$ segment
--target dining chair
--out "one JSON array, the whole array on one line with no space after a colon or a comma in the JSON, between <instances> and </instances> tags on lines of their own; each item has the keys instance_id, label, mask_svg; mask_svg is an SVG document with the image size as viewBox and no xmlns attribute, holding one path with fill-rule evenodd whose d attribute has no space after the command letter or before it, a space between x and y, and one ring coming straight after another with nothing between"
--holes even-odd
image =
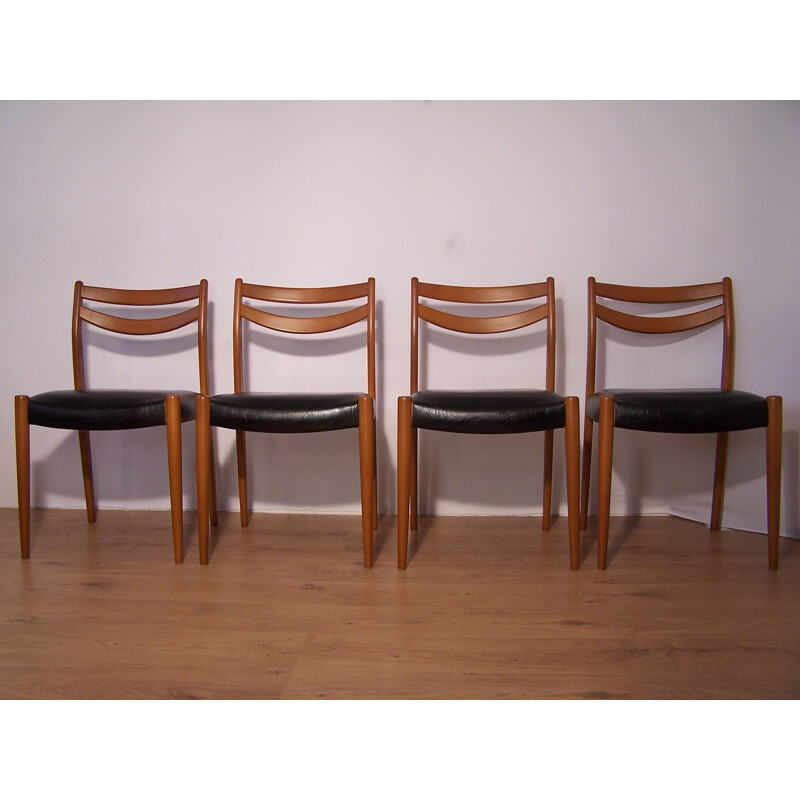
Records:
<instances>
[{"instance_id":1,"label":"dining chair","mask_svg":"<svg viewBox=\"0 0 800 800\"><path fill-rule=\"evenodd\" d=\"M197 398L197 448L198 534L200 562L207 565L209 556L209 509L213 507L213 461L211 457L211 426L235 429L241 526L248 525L248 506L246 432L279 433L306 433L350 429L358 429L361 495L361 513L364 565L371 568L373 560L373 531L377 526L377 474L375 420L375 282L373 278L358 284L317 288L289 288L246 283L240 278L235 281L233 332L234 394L202 395ZM245 321L279 334L317 335L339 330L366 321L367 392L336 393L332 392L288 393L244 391L243 329ZM309 312L331 304L346 304L362 300L366 301L354 307L322 315L306 316L277 314L274 306L301 306ZM253 303L270 304L269 311Z\"/></svg>"},{"instance_id":2,"label":"dining chair","mask_svg":"<svg viewBox=\"0 0 800 800\"><path fill-rule=\"evenodd\" d=\"M605 569L607 560L614 429L619 428L641 431L694 434L714 433L717 437L710 530L719 530L721 522L728 439L729 432L766 427L768 518L768 561L770 569L778 568L781 474L782 401L780 396L765 397L733 389L734 355L734 321L731 279L726 277L716 283L670 287L648 287L601 283L590 277L588 281L588 340L585 415L581 496L581 529L587 526L591 470L593 423L598 423L598 568ZM598 322L638 334L674 334L707 327L722 320L722 367L720 388L605 388L598 390L596 386L596 369L598 344ZM704 305L700 310L686 311L686 303ZM635 307L643 303L651 313L636 313ZM675 312L675 304L683 305L684 311ZM655 316L651 312L660 308L663 315Z\"/></svg>"},{"instance_id":3,"label":"dining chair","mask_svg":"<svg viewBox=\"0 0 800 800\"><path fill-rule=\"evenodd\" d=\"M398 397L397 537L398 541L398 568L407 567L408 529L418 530L418 429L457 433L500 434L544 432L544 479L542 527L546 532L551 526L552 472L554 429L565 428L570 569L579 568L579 485L580 475L579 402L577 397L565 397L555 392L556 313L554 279L550 278L543 282L511 286L474 287L424 283L413 277L411 283L411 358L410 395ZM420 321L455 333L484 335L515 331L544 321L546 325L545 389L419 390ZM458 307L511 303L519 305L540 300L544 302L514 313L497 316L479 316L452 312L441 307L442 303Z\"/></svg>"},{"instance_id":4,"label":"dining chair","mask_svg":"<svg viewBox=\"0 0 800 800\"><path fill-rule=\"evenodd\" d=\"M175 563L183 561L183 524L181 450L181 423L195 419L195 392L186 390L104 389L87 389L83 336L84 325L91 325L112 333L137 337L164 334L196 322L200 392L208 393L207 349L206 344L207 280L196 285L155 290L110 288L84 285L80 280L75 283L72 322L72 344L74 389L50 391L32 396L18 395L15 399L15 421L20 539L22 559L30 556L30 425L78 431L87 515L90 523L96 520L95 496L89 431L124 430L166 425L172 530ZM176 304L189 305L183 310L163 316L140 317L141 309L146 306L154 313L163 314L163 307Z\"/></svg>"}]
</instances>

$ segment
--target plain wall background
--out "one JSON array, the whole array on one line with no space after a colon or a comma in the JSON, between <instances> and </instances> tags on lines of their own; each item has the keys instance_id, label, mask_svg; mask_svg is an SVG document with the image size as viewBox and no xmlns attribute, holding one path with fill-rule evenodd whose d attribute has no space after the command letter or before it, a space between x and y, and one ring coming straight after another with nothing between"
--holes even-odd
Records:
<instances>
[{"instance_id":1,"label":"plain wall background","mask_svg":"<svg viewBox=\"0 0 800 800\"><path fill-rule=\"evenodd\" d=\"M0 297L3 383L0 506L16 506L12 396L71 386L69 333L73 282L144 288L210 280L212 392L231 391L231 311L234 278L273 284L322 285L376 278L379 307L378 383L380 511L394 513L396 397L408 391L409 278L476 285L527 282L554 275L559 303L558 390L584 398L587 279L659 285L733 279L737 327L736 386L784 396L784 533L798 536L800 396L797 275L800 250L800 102L5 102L0 104L0 254L5 290ZM448 514L541 513L541 436L469 437L421 433L422 511ZM358 511L357 435L350 431L302 436L250 436L251 496L254 509ZM708 521L715 438L617 433L612 513L676 513ZM164 429L93 435L98 506L168 508ZM714 385L719 381L718 335L682 337L673 351L631 347L624 336L610 342L608 377L611 383ZM524 361L514 337L481 347L431 335L430 386L542 384L541 360ZM362 354L342 346L277 345L253 358L253 389L363 386ZM88 353L90 385L196 386L195 362L178 343L142 346L120 366L120 346L107 336L92 336ZM33 427L31 443L34 506L73 507L83 504L76 434ZM755 431L731 435L724 526L765 530L764 435ZM233 434L217 432L219 507L236 508ZM185 504L193 507L193 428L184 425ZM556 503L564 510L562 434L556 436ZM477 351L489 354L483 374L473 365Z\"/></svg>"}]
</instances>

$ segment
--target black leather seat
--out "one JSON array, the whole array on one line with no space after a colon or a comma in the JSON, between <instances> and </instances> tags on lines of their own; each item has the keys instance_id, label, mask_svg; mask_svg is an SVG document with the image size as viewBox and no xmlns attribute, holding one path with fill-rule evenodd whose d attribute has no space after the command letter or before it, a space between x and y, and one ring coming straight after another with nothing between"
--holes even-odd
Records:
<instances>
[{"instance_id":1,"label":"black leather seat","mask_svg":"<svg viewBox=\"0 0 800 800\"><path fill-rule=\"evenodd\" d=\"M732 388L734 327L732 285L728 277L717 283L672 287L647 287L602 283L589 278L589 328L581 498L581 528L587 528L589 490L592 456L593 423L599 423L598 460L598 568L606 568L610 511L613 441L615 428L664 433L697 434L717 434L717 445L710 528L718 531L721 525L728 438L729 432L760 428L767 428L768 562L771 569L778 567L780 499L782 400L779 396L766 397ZM597 388L595 384L598 342L598 322L637 334L673 334L703 328L719 321L723 324L722 376L720 389L701 389ZM666 307L668 314L649 314L621 309L637 309L641 304ZM676 303L696 307L697 302L705 305L699 310L675 312Z\"/></svg>"},{"instance_id":2,"label":"black leather seat","mask_svg":"<svg viewBox=\"0 0 800 800\"><path fill-rule=\"evenodd\" d=\"M110 390L61 390L42 393L29 398L28 409L28 420L30 424L48 427L75 430L115 430L134 429L157 426L166 424L165 403L167 396L176 395L180 400L181 422L194 420L197 393L184 391Z\"/></svg>"},{"instance_id":3,"label":"black leather seat","mask_svg":"<svg viewBox=\"0 0 800 800\"><path fill-rule=\"evenodd\" d=\"M405 569L407 565L409 528L417 530L418 460L417 445L419 429L454 433L494 435L545 432L542 528L550 530L554 429L565 429L570 568L577 569L579 565L579 464L578 397L565 397L555 392L555 291L552 277L541 283L514 286L470 287L423 283L413 277L411 284L412 323L411 338L411 392L398 398L398 445L397 502L398 568ZM487 335L519 330L544 320L546 324L547 350L544 389L519 389L419 390L419 321L459 333ZM467 305L514 303L529 305L524 311L499 316L480 316L452 313L420 299ZM542 303L529 307L530 301L542 299Z\"/></svg>"},{"instance_id":4,"label":"black leather seat","mask_svg":"<svg viewBox=\"0 0 800 800\"><path fill-rule=\"evenodd\" d=\"M450 390L428 391L415 392L412 396L412 424L415 428L462 433L487 434L506 434L532 432L565 427L564 399L561 395L543 390L480 390L474 391Z\"/></svg>"},{"instance_id":5,"label":"black leather seat","mask_svg":"<svg viewBox=\"0 0 800 800\"><path fill-rule=\"evenodd\" d=\"M198 398L197 407L198 540L200 563L207 564L209 556L209 503L213 472L208 469L212 426L235 430L241 525L248 525L246 432L298 434L349 429L358 429L361 487L362 537L365 566L372 567L373 549L373 531L377 524L377 502L374 397L375 393L375 294L374 278L363 283L346 286L318 288L278 287L244 283L241 278L235 281L234 312L234 392ZM303 392L276 393L244 391L243 326L244 320L272 331L301 334L325 334L366 320L367 391L359 393ZM367 302L349 310L317 316L289 316L258 308L255 303L306 305L306 311L362 299Z\"/></svg>"},{"instance_id":6,"label":"black leather seat","mask_svg":"<svg viewBox=\"0 0 800 800\"><path fill-rule=\"evenodd\" d=\"M183 561L182 513L181 423L195 419L197 393L183 389L172 391L129 389L88 389L86 385L83 348L83 326L87 324L122 335L145 336L167 333L197 322L197 345L200 393L208 393L206 333L207 283L204 279L198 285L156 290L134 290L87 286L78 280L74 292L72 335L74 389L50 391L31 396L19 395L15 400L21 557L28 558L30 553L30 425L78 431L88 520L95 521L95 503L90 438L90 431L127 430L166 425L174 552L175 562ZM151 307L154 314L163 315L162 307L177 304L189 305L183 310L163 316L143 317L131 315L126 307ZM208 512L216 517L215 507Z\"/></svg>"},{"instance_id":7,"label":"black leather seat","mask_svg":"<svg viewBox=\"0 0 800 800\"><path fill-rule=\"evenodd\" d=\"M605 396L614 398L616 412L614 424L617 428L645 431L671 433L714 433L766 427L768 423L768 408L766 398L743 391L712 389L684 389L662 390L630 389L605 389L587 398L586 415L595 422L599 422L600 398Z\"/></svg>"},{"instance_id":8,"label":"black leather seat","mask_svg":"<svg viewBox=\"0 0 800 800\"><path fill-rule=\"evenodd\" d=\"M223 394L213 396L210 408L210 424L214 426L257 432L282 433L317 432L358 428L358 401L361 394L265 393L248 392L241 394Z\"/></svg>"}]
</instances>

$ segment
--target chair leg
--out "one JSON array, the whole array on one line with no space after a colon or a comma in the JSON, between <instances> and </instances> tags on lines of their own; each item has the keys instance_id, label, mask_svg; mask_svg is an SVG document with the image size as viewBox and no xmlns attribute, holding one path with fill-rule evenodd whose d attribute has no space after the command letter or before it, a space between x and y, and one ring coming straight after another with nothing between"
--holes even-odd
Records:
<instances>
[{"instance_id":1,"label":"chair leg","mask_svg":"<svg viewBox=\"0 0 800 800\"><path fill-rule=\"evenodd\" d=\"M767 398L769 413L769 418L767 430L767 475L768 515L768 552L769 568L773 570L777 569L779 564L780 506L781 498L782 437L782 396L770 396Z\"/></svg>"},{"instance_id":2,"label":"chair leg","mask_svg":"<svg viewBox=\"0 0 800 800\"><path fill-rule=\"evenodd\" d=\"M218 522L216 496L215 459L214 443L209 421L208 452L209 486L209 516L211 524L217 526Z\"/></svg>"},{"instance_id":3,"label":"chair leg","mask_svg":"<svg viewBox=\"0 0 800 800\"><path fill-rule=\"evenodd\" d=\"M410 505L410 529L416 531L418 528L418 429L411 427L411 433L409 457Z\"/></svg>"},{"instance_id":4,"label":"chair leg","mask_svg":"<svg viewBox=\"0 0 800 800\"><path fill-rule=\"evenodd\" d=\"M15 397L15 427L19 526L21 557L27 560L30 556L30 427L28 421L28 396L20 395Z\"/></svg>"},{"instance_id":5,"label":"chair leg","mask_svg":"<svg viewBox=\"0 0 800 800\"><path fill-rule=\"evenodd\" d=\"M210 504L209 491L213 497L212 478L214 469L211 453L211 434L209 421L210 399L207 395L198 395L196 399L196 418L195 422L196 436L196 469L197 491L197 519L199 558L201 564L207 564L209 555L209 530Z\"/></svg>"},{"instance_id":6,"label":"chair leg","mask_svg":"<svg viewBox=\"0 0 800 800\"><path fill-rule=\"evenodd\" d=\"M542 527L543 531L549 531L551 526L552 484L553 460L554 430L550 429L545 432L544 458L543 477L543 506Z\"/></svg>"},{"instance_id":7,"label":"chair leg","mask_svg":"<svg viewBox=\"0 0 800 800\"><path fill-rule=\"evenodd\" d=\"M565 424L565 443L569 539L570 561L570 569L575 570L579 569L580 555L580 444L579 421L579 402L577 397L571 396L565 398L566 419Z\"/></svg>"},{"instance_id":8,"label":"chair leg","mask_svg":"<svg viewBox=\"0 0 800 800\"><path fill-rule=\"evenodd\" d=\"M406 569L407 563L410 492L413 484L412 471L414 466L412 462L413 436L411 422L412 402L409 396L398 397L397 436L397 525L398 569Z\"/></svg>"},{"instance_id":9,"label":"chair leg","mask_svg":"<svg viewBox=\"0 0 800 800\"><path fill-rule=\"evenodd\" d=\"M364 565L368 568L372 567L373 559L373 499L374 455L375 451L374 442L374 399L368 395L362 395L358 401L359 429L359 450L361 501L361 513Z\"/></svg>"},{"instance_id":10,"label":"chair leg","mask_svg":"<svg viewBox=\"0 0 800 800\"><path fill-rule=\"evenodd\" d=\"M248 502L247 479L246 439L244 430L236 430L236 437L237 467L241 526L245 528L248 524Z\"/></svg>"},{"instance_id":11,"label":"chair leg","mask_svg":"<svg viewBox=\"0 0 800 800\"><path fill-rule=\"evenodd\" d=\"M584 437L581 470L580 526L581 530L586 530L588 523L588 507L589 501L592 453L593 421L586 415L584 425Z\"/></svg>"},{"instance_id":12,"label":"chair leg","mask_svg":"<svg viewBox=\"0 0 800 800\"><path fill-rule=\"evenodd\" d=\"M610 503L615 410L615 401L613 397L605 396L600 399L598 450L598 526L597 530L598 550L598 569L606 569L610 510Z\"/></svg>"},{"instance_id":13,"label":"chair leg","mask_svg":"<svg viewBox=\"0 0 800 800\"><path fill-rule=\"evenodd\" d=\"M710 529L716 531L720 530L724 495L724 488L726 468L726 463L728 439L728 432L720 432L717 436L717 440L714 481L712 500L712 513L710 523Z\"/></svg>"},{"instance_id":14,"label":"chair leg","mask_svg":"<svg viewBox=\"0 0 800 800\"><path fill-rule=\"evenodd\" d=\"M373 502L372 507L373 513L372 526L375 531L378 527L378 496L377 485L378 481L377 470L377 443L376 420L373 415L373 431L372 438L373 446L372 450L373 488Z\"/></svg>"},{"instance_id":15,"label":"chair leg","mask_svg":"<svg viewBox=\"0 0 800 800\"><path fill-rule=\"evenodd\" d=\"M168 395L165 402L165 408L167 436L171 514L173 535L174 555L176 563L183 563L183 516L181 422L180 400L177 395Z\"/></svg>"},{"instance_id":16,"label":"chair leg","mask_svg":"<svg viewBox=\"0 0 800 800\"><path fill-rule=\"evenodd\" d=\"M83 476L85 499L88 521L93 524L96 519L96 507L93 483L93 473L89 431L82 430L78 432Z\"/></svg>"}]
</instances>

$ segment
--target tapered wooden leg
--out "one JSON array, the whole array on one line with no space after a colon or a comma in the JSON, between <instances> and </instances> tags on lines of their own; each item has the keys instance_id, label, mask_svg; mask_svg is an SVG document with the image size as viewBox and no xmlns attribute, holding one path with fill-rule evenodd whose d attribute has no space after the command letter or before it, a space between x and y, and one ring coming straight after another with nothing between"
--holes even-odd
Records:
<instances>
[{"instance_id":1,"label":"tapered wooden leg","mask_svg":"<svg viewBox=\"0 0 800 800\"><path fill-rule=\"evenodd\" d=\"M210 413L210 398L206 395L198 395L196 399L196 418L195 422L196 440L197 517L199 559L201 564L207 564L209 555L209 526L210 508L209 491L213 492L212 485L212 477L214 468L211 453L211 433L209 417Z\"/></svg>"},{"instance_id":2,"label":"tapered wooden leg","mask_svg":"<svg viewBox=\"0 0 800 800\"><path fill-rule=\"evenodd\" d=\"M598 546L598 569L606 569L610 511L610 504L615 408L615 402L613 397L603 396L600 401L598 449L598 530L597 534Z\"/></svg>"},{"instance_id":3,"label":"tapered wooden leg","mask_svg":"<svg viewBox=\"0 0 800 800\"><path fill-rule=\"evenodd\" d=\"M578 570L580 563L580 437L579 401L577 397L571 396L565 398L565 410L566 414L565 429L565 445L567 492L570 565L571 570Z\"/></svg>"},{"instance_id":4,"label":"tapered wooden leg","mask_svg":"<svg viewBox=\"0 0 800 800\"><path fill-rule=\"evenodd\" d=\"M368 395L362 395L358 401L359 425L359 457L360 467L362 532L364 565L368 568L372 567L373 561L373 511L374 455L375 450L374 435L375 431L374 420L374 399Z\"/></svg>"},{"instance_id":5,"label":"tapered wooden leg","mask_svg":"<svg viewBox=\"0 0 800 800\"><path fill-rule=\"evenodd\" d=\"M216 496L215 459L214 442L209 423L208 451L209 479L209 516L211 524L215 526L218 524Z\"/></svg>"},{"instance_id":6,"label":"tapered wooden leg","mask_svg":"<svg viewBox=\"0 0 800 800\"><path fill-rule=\"evenodd\" d=\"M716 531L720 530L724 495L724 488L726 468L726 463L728 439L728 432L720 432L717 436L717 440L714 481L712 500L712 513L710 523L710 529Z\"/></svg>"},{"instance_id":7,"label":"tapered wooden leg","mask_svg":"<svg viewBox=\"0 0 800 800\"><path fill-rule=\"evenodd\" d=\"M412 481L411 475L413 467L412 460L412 444L413 438L411 422L412 402L409 396L398 397L397 438L397 525L398 569L405 569L407 565L407 557L410 493Z\"/></svg>"},{"instance_id":8,"label":"tapered wooden leg","mask_svg":"<svg viewBox=\"0 0 800 800\"><path fill-rule=\"evenodd\" d=\"M373 516L372 523L374 531L378 526L378 496L377 457L377 444L376 421L373 415L373 451L372 455L373 469Z\"/></svg>"},{"instance_id":9,"label":"tapered wooden leg","mask_svg":"<svg viewBox=\"0 0 800 800\"><path fill-rule=\"evenodd\" d=\"M586 415L584 425L584 437L581 470L581 479L580 520L580 526L581 530L586 530L588 523L588 511L590 488L592 453L593 421Z\"/></svg>"},{"instance_id":10,"label":"tapered wooden leg","mask_svg":"<svg viewBox=\"0 0 800 800\"><path fill-rule=\"evenodd\" d=\"M411 433L409 457L410 505L410 529L416 531L418 528L418 429L411 427Z\"/></svg>"},{"instance_id":11,"label":"tapered wooden leg","mask_svg":"<svg viewBox=\"0 0 800 800\"><path fill-rule=\"evenodd\" d=\"M244 430L236 430L236 444L239 498L240 510L240 518L242 527L248 526L248 502L247 479L246 439Z\"/></svg>"},{"instance_id":12,"label":"tapered wooden leg","mask_svg":"<svg viewBox=\"0 0 800 800\"><path fill-rule=\"evenodd\" d=\"M21 558L28 559L30 555L30 427L28 421L28 396L15 396L15 421L16 455L18 494L18 510Z\"/></svg>"},{"instance_id":13,"label":"tapered wooden leg","mask_svg":"<svg viewBox=\"0 0 800 800\"><path fill-rule=\"evenodd\" d=\"M177 395L168 395L165 402L168 454L170 497L175 563L183 563L183 516L181 422L180 400Z\"/></svg>"},{"instance_id":14,"label":"tapered wooden leg","mask_svg":"<svg viewBox=\"0 0 800 800\"><path fill-rule=\"evenodd\" d=\"M780 513L781 493L782 439L782 396L769 396L767 400L769 412L769 418L767 432L767 469L768 521L768 546L769 568L774 570L778 568L779 560Z\"/></svg>"},{"instance_id":15,"label":"tapered wooden leg","mask_svg":"<svg viewBox=\"0 0 800 800\"><path fill-rule=\"evenodd\" d=\"M93 473L89 431L82 430L78 432L83 476L85 499L88 521L93 524L96 519L96 507L93 483Z\"/></svg>"},{"instance_id":16,"label":"tapered wooden leg","mask_svg":"<svg viewBox=\"0 0 800 800\"><path fill-rule=\"evenodd\" d=\"M552 429L545 431L543 479L543 506L542 529L549 532L551 525L552 483L553 459L554 432Z\"/></svg>"}]
</instances>

